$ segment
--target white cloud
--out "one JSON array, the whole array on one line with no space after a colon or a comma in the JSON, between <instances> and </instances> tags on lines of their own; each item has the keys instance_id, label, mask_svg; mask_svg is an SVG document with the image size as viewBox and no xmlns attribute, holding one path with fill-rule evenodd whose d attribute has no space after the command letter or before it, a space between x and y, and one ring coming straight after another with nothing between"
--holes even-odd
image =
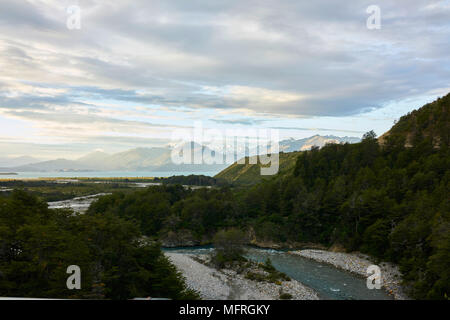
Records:
<instances>
[{"instance_id":1,"label":"white cloud","mask_svg":"<svg viewBox=\"0 0 450 320\"><path fill-rule=\"evenodd\" d=\"M379 109L393 102L427 95L445 86L450 80L450 41L449 1L424 0L380 0L382 26L381 30L367 30L366 25L368 0L358 2L249 0L209 1L196 0L148 1L125 1L79 0L75 2L82 8L82 30L66 29L67 8L73 1L30 0L26 1L3 0L0 4L0 113L4 119L14 119L46 133L66 137L68 133L78 136L145 131L151 128L157 131L173 125L185 125L214 111L221 116L221 121L248 122L248 117L275 117L287 119L301 119L307 117L337 117L352 116Z\"/></svg>"}]
</instances>

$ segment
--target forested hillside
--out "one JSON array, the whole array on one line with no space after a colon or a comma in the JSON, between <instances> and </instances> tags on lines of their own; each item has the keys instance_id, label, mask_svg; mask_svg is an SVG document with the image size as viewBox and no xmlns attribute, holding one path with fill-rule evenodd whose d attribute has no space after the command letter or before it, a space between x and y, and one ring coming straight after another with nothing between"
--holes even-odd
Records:
<instances>
[{"instance_id":1,"label":"forested hillside","mask_svg":"<svg viewBox=\"0 0 450 320\"><path fill-rule=\"evenodd\" d=\"M450 116L449 112L450 104L450 94L443 97L433 102L428 104L417 110L415 110L400 118L400 120L385 134L380 137L379 142L383 145L390 140L394 143L403 143L407 146L416 145L425 139L429 139L435 148L443 145L450 146L450 134L449 130L450 122Z\"/></svg>"},{"instance_id":2,"label":"forested hillside","mask_svg":"<svg viewBox=\"0 0 450 320\"><path fill-rule=\"evenodd\" d=\"M245 164L241 164L235 163L218 173L215 177L217 179L222 180L235 185L250 185L258 183L263 180L267 180L273 178L270 176L262 176L260 170L263 165L257 160L257 156L253 156L252 162L257 164L250 164L249 156L245 158ZM292 171L293 167L295 166L295 162L300 152L288 152L290 153L279 152L279 174L286 174ZM270 165L266 165L267 168Z\"/></svg>"}]
</instances>

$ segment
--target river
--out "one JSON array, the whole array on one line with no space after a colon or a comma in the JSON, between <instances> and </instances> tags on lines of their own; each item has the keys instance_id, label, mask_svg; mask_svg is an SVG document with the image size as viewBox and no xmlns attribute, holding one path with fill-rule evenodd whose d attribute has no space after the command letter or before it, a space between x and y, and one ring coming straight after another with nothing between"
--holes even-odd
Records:
<instances>
[{"instance_id":1,"label":"river","mask_svg":"<svg viewBox=\"0 0 450 320\"><path fill-rule=\"evenodd\" d=\"M326 264L321 263L289 253L285 251L267 249L247 248L246 258L259 262L263 262L268 258L270 258L274 267L278 270L285 273L290 277L302 283L315 290L321 299L334 300L391 300L392 298L382 289L379 290L375 289L369 290L366 285L366 279L357 276L349 272L338 269ZM211 252L212 247L194 247L190 248L177 248L163 249L166 251L193 254L203 254Z\"/></svg>"}]
</instances>

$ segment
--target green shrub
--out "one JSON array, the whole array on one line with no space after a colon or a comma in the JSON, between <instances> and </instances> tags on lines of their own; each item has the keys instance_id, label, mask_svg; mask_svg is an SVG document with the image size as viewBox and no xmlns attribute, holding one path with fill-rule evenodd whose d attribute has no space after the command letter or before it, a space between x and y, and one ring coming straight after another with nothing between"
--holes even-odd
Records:
<instances>
[{"instance_id":1,"label":"green shrub","mask_svg":"<svg viewBox=\"0 0 450 320\"><path fill-rule=\"evenodd\" d=\"M287 293L281 293L279 297L279 299L284 300L290 300L294 297L291 294Z\"/></svg>"}]
</instances>

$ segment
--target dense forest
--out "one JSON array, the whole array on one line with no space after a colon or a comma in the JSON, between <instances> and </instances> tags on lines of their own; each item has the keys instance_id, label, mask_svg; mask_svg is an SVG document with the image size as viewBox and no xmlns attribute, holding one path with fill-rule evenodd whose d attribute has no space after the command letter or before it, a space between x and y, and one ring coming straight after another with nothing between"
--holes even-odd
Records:
<instances>
[{"instance_id":1,"label":"dense forest","mask_svg":"<svg viewBox=\"0 0 450 320\"><path fill-rule=\"evenodd\" d=\"M407 286L412 296L421 299L445 299L450 292L450 210L449 189L450 185L449 116L450 94L405 116L379 141L372 131L365 134L361 143L353 144L331 144L322 148L300 153L293 169L249 188L233 188L225 187L218 189L186 190L179 186L166 186L156 187L132 194L117 193L103 198L91 206L89 214L93 215L110 213L140 225L141 232L156 239L164 239L168 234L184 233L200 242L207 242L219 230L237 226L246 231L252 230L258 239L280 242L319 243L326 246L341 245L349 251L358 250L380 259L392 261L400 265Z\"/></svg>"},{"instance_id":2,"label":"dense forest","mask_svg":"<svg viewBox=\"0 0 450 320\"><path fill-rule=\"evenodd\" d=\"M179 176L163 177L156 177L153 181L157 183L168 184L177 184L193 186L223 186L227 184L226 180L218 179L213 177L202 175L195 175L190 175L185 176L181 175Z\"/></svg>"},{"instance_id":3,"label":"dense forest","mask_svg":"<svg viewBox=\"0 0 450 320\"><path fill-rule=\"evenodd\" d=\"M26 192L15 190L11 196L0 198L0 296L8 297L107 299L128 299L138 297L162 297L176 299L192 299L198 297L196 293L186 289L184 280L163 254L158 244L145 240L136 226L132 223L112 214L96 215L77 215L69 210L50 210L45 202ZM66 279L70 276L66 272L69 265L78 265L81 270L81 290L69 290L66 285Z\"/></svg>"}]
</instances>

